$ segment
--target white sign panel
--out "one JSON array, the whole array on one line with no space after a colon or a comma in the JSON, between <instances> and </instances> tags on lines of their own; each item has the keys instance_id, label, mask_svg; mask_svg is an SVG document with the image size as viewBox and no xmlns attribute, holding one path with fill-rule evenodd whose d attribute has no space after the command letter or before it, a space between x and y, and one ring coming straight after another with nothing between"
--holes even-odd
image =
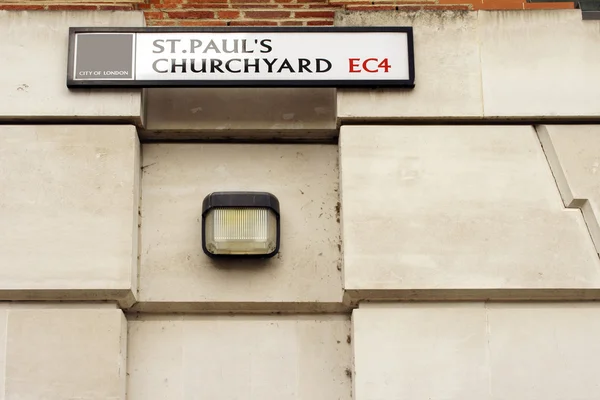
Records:
<instances>
[{"instance_id":1,"label":"white sign panel","mask_svg":"<svg viewBox=\"0 0 600 400\"><path fill-rule=\"evenodd\" d=\"M371 86L414 87L414 70L412 28L379 27L375 28L319 28L311 29L261 28L229 29L143 28L121 29L99 28L71 28L68 80L68 87L114 87L118 86L143 87L169 86L178 87L227 86L277 86L281 87L304 86L354 87Z\"/></svg>"}]
</instances>

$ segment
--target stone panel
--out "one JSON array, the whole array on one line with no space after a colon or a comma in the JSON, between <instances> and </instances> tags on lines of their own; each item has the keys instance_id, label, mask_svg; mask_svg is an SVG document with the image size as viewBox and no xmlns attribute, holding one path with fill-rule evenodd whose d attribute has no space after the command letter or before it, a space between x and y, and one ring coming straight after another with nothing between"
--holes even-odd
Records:
<instances>
[{"instance_id":1,"label":"stone panel","mask_svg":"<svg viewBox=\"0 0 600 400\"><path fill-rule=\"evenodd\" d=\"M594 303L470 303L378 303L362 304L353 313L353 340L355 363L354 400L412 399L451 400L562 400L567 399L594 400L600 396L597 361L600 356L600 347L597 338L600 333L600 308Z\"/></svg>"},{"instance_id":2,"label":"stone panel","mask_svg":"<svg viewBox=\"0 0 600 400\"><path fill-rule=\"evenodd\" d=\"M142 310L172 310L187 311L195 309L219 311L280 311L284 310L307 311L342 310L341 263L339 236L337 145L211 144L147 144L143 148L140 301L136 308ZM281 247L278 255L268 260L212 259L204 254L201 245L202 198L214 191L270 191L279 199L281 210Z\"/></svg>"},{"instance_id":3,"label":"stone panel","mask_svg":"<svg viewBox=\"0 0 600 400\"><path fill-rule=\"evenodd\" d=\"M411 26L414 30L415 73L415 89L338 89L338 117L341 121L356 119L444 118L481 118L483 114L479 46L477 30L477 13L447 11L443 12L392 12L337 12L335 22L335 26Z\"/></svg>"},{"instance_id":4,"label":"stone panel","mask_svg":"<svg viewBox=\"0 0 600 400\"><path fill-rule=\"evenodd\" d=\"M600 377L598 371L598 360L600 356L600 343L597 339L600 334L600 309L595 303L554 303L550 304L488 304L490 367L493 399L532 400L562 400L566 399L593 400L600 397Z\"/></svg>"},{"instance_id":5,"label":"stone panel","mask_svg":"<svg viewBox=\"0 0 600 400\"><path fill-rule=\"evenodd\" d=\"M580 211L564 209L549 167L533 128L523 126L342 126L340 143L344 268L344 288L355 298L393 298L418 297L420 291L434 297L452 294L453 298L472 299L474 290L476 298L503 297L502 290L527 290L526 298L542 295L552 298L582 296L580 289L598 289L600 284L600 264Z\"/></svg>"},{"instance_id":6,"label":"stone panel","mask_svg":"<svg viewBox=\"0 0 600 400\"><path fill-rule=\"evenodd\" d=\"M596 67L600 62L600 53L589 50L600 46L600 21L582 21L581 10L538 10L520 12L508 11L479 12L479 37L481 49L481 66L484 112L484 117L588 117L600 115L600 109L597 104L600 81Z\"/></svg>"},{"instance_id":7,"label":"stone panel","mask_svg":"<svg viewBox=\"0 0 600 400\"><path fill-rule=\"evenodd\" d=\"M489 367L486 351L486 314L482 303L446 304L439 303L406 305L392 304L387 305L363 306L353 311L353 342L355 371L354 400L412 399L451 400L490 400L488 383Z\"/></svg>"},{"instance_id":8,"label":"stone panel","mask_svg":"<svg viewBox=\"0 0 600 400\"><path fill-rule=\"evenodd\" d=\"M8 324L6 348L6 373L5 400L60 400L69 399L104 400L125 400L126 368L126 321L121 310L108 307L62 308L11 307L8 313Z\"/></svg>"},{"instance_id":9,"label":"stone panel","mask_svg":"<svg viewBox=\"0 0 600 400\"><path fill-rule=\"evenodd\" d=\"M209 398L214 400L239 399L258 400L269 399L292 400L351 400L351 346L348 342L350 326L346 316L201 316L155 317L150 316L131 320L129 326L128 400L184 400Z\"/></svg>"},{"instance_id":10,"label":"stone panel","mask_svg":"<svg viewBox=\"0 0 600 400\"><path fill-rule=\"evenodd\" d=\"M17 12L0 10L0 54L11 55L3 57L0 78L0 92L3 96L0 105L0 120L18 121L25 120L104 120L139 123L142 111L141 89L129 90L86 89L68 90L66 83L69 27L135 27L144 25L144 17L142 12L63 11L50 12L42 11Z\"/></svg>"},{"instance_id":11,"label":"stone panel","mask_svg":"<svg viewBox=\"0 0 600 400\"><path fill-rule=\"evenodd\" d=\"M108 125L102 126L52 125L0 126L0 219L3 223L0 227L0 298L4 300L50 300L79 299L118 300L129 306L136 290L137 268L139 145L135 128L131 126Z\"/></svg>"},{"instance_id":12,"label":"stone panel","mask_svg":"<svg viewBox=\"0 0 600 400\"><path fill-rule=\"evenodd\" d=\"M600 125L542 125L537 128L540 139L558 185L564 203L566 207L581 209L598 253L600 253Z\"/></svg>"}]
</instances>

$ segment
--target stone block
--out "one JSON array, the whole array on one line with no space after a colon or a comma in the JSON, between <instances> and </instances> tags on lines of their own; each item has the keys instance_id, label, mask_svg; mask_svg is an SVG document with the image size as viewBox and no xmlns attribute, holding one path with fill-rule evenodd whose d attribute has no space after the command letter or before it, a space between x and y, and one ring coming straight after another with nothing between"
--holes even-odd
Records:
<instances>
[{"instance_id":1,"label":"stone block","mask_svg":"<svg viewBox=\"0 0 600 400\"><path fill-rule=\"evenodd\" d=\"M581 209L588 228L596 247L597 252L600 253L600 125L542 125L537 127L537 131L558 186L565 206L568 207Z\"/></svg>"},{"instance_id":2,"label":"stone block","mask_svg":"<svg viewBox=\"0 0 600 400\"><path fill-rule=\"evenodd\" d=\"M600 90L600 79L596 67L600 62L600 53L589 50L600 46L600 21L582 21L581 10L536 10L521 12L505 11L479 12L479 40L481 44L481 66L484 112L484 117L595 117L600 115L600 110L597 106L597 97Z\"/></svg>"},{"instance_id":3,"label":"stone block","mask_svg":"<svg viewBox=\"0 0 600 400\"><path fill-rule=\"evenodd\" d=\"M0 10L0 53L10 55L3 58L0 79L0 91L3 97L0 107L0 120L16 121L29 120L108 120L116 122L140 123L142 108L141 89L129 90L86 89L68 90L66 83L69 27L97 27L116 26L135 27L144 25L143 12L60 11L54 12L41 11L17 12Z\"/></svg>"},{"instance_id":4,"label":"stone block","mask_svg":"<svg viewBox=\"0 0 600 400\"><path fill-rule=\"evenodd\" d=\"M414 30L415 89L338 89L338 118L343 121L355 119L362 119L451 118L480 118L484 115L481 88L480 57L479 53L477 13L452 11L438 12L409 12L388 11L384 12L337 12L335 22L335 26L412 26Z\"/></svg>"},{"instance_id":5,"label":"stone block","mask_svg":"<svg viewBox=\"0 0 600 400\"><path fill-rule=\"evenodd\" d=\"M337 152L336 145L214 144L146 144L143 148L141 255L139 304L136 309L148 310L279 311L285 310L308 311L338 311L343 310L342 301ZM281 246L279 254L268 260L212 259L204 254L201 245L202 199L214 191L270 191L279 199L281 210Z\"/></svg>"},{"instance_id":6,"label":"stone block","mask_svg":"<svg viewBox=\"0 0 600 400\"><path fill-rule=\"evenodd\" d=\"M127 323L121 310L109 307L61 308L30 308L11 307L8 311L8 324L3 349L6 348L5 369L5 386L4 395L6 400L54 400L73 399L106 400L125 400L126 368Z\"/></svg>"},{"instance_id":7,"label":"stone block","mask_svg":"<svg viewBox=\"0 0 600 400\"><path fill-rule=\"evenodd\" d=\"M6 400L6 374L7 345L8 317L8 303L0 303L0 400Z\"/></svg>"},{"instance_id":8,"label":"stone block","mask_svg":"<svg viewBox=\"0 0 600 400\"><path fill-rule=\"evenodd\" d=\"M600 263L581 214L578 210L564 209L550 169L533 128L525 126L343 126L341 130L340 153L343 234L344 288L354 299L449 298L463 299L508 298L526 298L597 297L600 284Z\"/></svg>"},{"instance_id":9,"label":"stone block","mask_svg":"<svg viewBox=\"0 0 600 400\"><path fill-rule=\"evenodd\" d=\"M347 343L351 327L346 316L200 316L154 317L150 316L129 321L128 400L175 400L208 398L216 400L235 399L261 400L265 399L298 400L310 399L319 400L351 400L351 345Z\"/></svg>"},{"instance_id":10,"label":"stone block","mask_svg":"<svg viewBox=\"0 0 600 400\"><path fill-rule=\"evenodd\" d=\"M558 400L569 399L594 400L600 397L600 384L597 373L600 354L600 343L597 339L600 334L600 309L596 303L510 304L492 304L487 305L488 310L490 369L492 399L533 400Z\"/></svg>"},{"instance_id":11,"label":"stone block","mask_svg":"<svg viewBox=\"0 0 600 400\"><path fill-rule=\"evenodd\" d=\"M135 128L131 126L24 125L20 126L0 125L0 224L0 300L73 300L77 299L118 300L124 305L130 305L136 290L137 270L137 234L139 187L139 144Z\"/></svg>"},{"instance_id":12,"label":"stone block","mask_svg":"<svg viewBox=\"0 0 600 400\"><path fill-rule=\"evenodd\" d=\"M487 337L485 311L482 303L444 304L440 303L404 305L391 303L387 305L362 305L353 312L352 321L355 375L354 380L354 400L412 399L453 400L489 400L488 391L489 367L485 350Z\"/></svg>"},{"instance_id":13,"label":"stone block","mask_svg":"<svg viewBox=\"0 0 600 400\"><path fill-rule=\"evenodd\" d=\"M597 378L597 367L600 348L597 338L600 333L600 307L595 303L411 303L362 304L353 313L353 340L355 363L354 400L413 399L452 400L555 400L571 399L594 400L600 396L600 385Z\"/></svg>"}]
</instances>

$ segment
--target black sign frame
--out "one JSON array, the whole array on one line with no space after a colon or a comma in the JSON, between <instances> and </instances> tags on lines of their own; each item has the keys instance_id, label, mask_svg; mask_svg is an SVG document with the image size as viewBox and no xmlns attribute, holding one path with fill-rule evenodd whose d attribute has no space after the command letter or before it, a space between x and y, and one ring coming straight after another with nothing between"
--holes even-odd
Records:
<instances>
[{"instance_id":1,"label":"black sign frame","mask_svg":"<svg viewBox=\"0 0 600 400\"><path fill-rule=\"evenodd\" d=\"M415 88L415 69L413 27L387 27L234 27L146 27L124 28L98 27L70 27L69 34L67 72L67 87L71 89L98 88L148 88L169 87L173 88L212 87L252 87L256 88L275 87L285 88L306 87L321 88L325 87L336 88L378 88L382 87L405 88ZM75 36L79 33L183 33L231 33L282 32L303 33L307 32L316 33L341 32L374 32L378 33L389 32L402 32L407 34L409 79L405 80L217 80L206 81L200 80L94 80L90 79L78 80L74 79L75 55Z\"/></svg>"}]
</instances>

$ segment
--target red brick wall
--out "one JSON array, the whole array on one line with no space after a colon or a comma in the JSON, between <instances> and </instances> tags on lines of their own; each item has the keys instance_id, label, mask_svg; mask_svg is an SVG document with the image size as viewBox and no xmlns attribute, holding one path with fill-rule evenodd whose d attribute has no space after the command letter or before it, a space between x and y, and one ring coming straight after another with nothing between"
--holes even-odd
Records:
<instances>
[{"instance_id":1,"label":"red brick wall","mask_svg":"<svg viewBox=\"0 0 600 400\"><path fill-rule=\"evenodd\" d=\"M92 0L75 4L66 0L58 1L16 1L0 0L0 9L13 10L143 10L146 16L148 26L315 26L332 25L335 11L340 10L370 11L383 10L413 11L420 10L497 10L574 8L574 2L555 3L528 3L524 0L381 0L368 1L360 0L355 1L349 0L155 0L121 1L117 4L109 4Z\"/></svg>"}]
</instances>

